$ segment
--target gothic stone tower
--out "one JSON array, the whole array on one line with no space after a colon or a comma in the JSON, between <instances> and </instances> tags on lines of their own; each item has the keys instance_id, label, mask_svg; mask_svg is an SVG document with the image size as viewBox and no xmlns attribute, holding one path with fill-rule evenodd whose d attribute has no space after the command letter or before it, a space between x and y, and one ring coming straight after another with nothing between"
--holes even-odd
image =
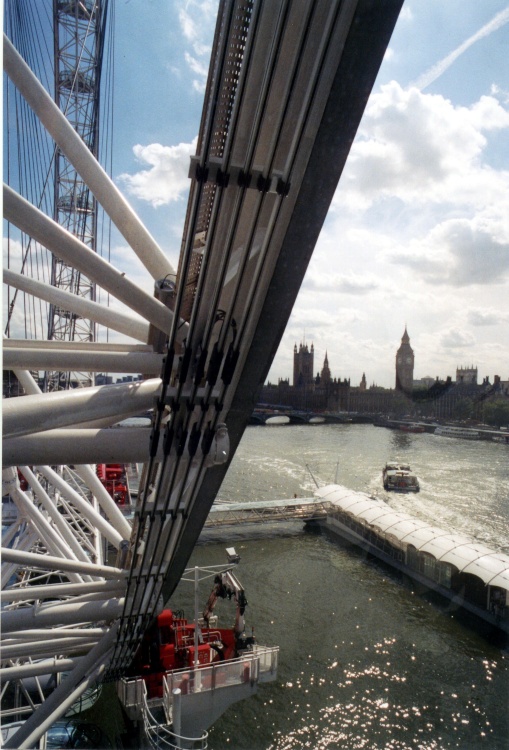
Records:
<instances>
[{"instance_id":1,"label":"gothic stone tower","mask_svg":"<svg viewBox=\"0 0 509 750\"><path fill-rule=\"evenodd\" d=\"M294 361L293 386L297 386L307 384L311 384L313 381L314 365L314 347L312 343L309 351L307 344L303 344L301 343L297 351L297 345L294 346Z\"/></svg>"},{"instance_id":2,"label":"gothic stone tower","mask_svg":"<svg viewBox=\"0 0 509 750\"><path fill-rule=\"evenodd\" d=\"M413 383L414 357L414 353L410 345L410 340L405 326L405 330L401 340L401 344L396 354L396 390L401 391L409 395L412 393Z\"/></svg>"},{"instance_id":3,"label":"gothic stone tower","mask_svg":"<svg viewBox=\"0 0 509 750\"><path fill-rule=\"evenodd\" d=\"M477 385L478 373L478 369L472 365L470 368L466 368L462 367L456 369L456 383L466 383L473 384Z\"/></svg>"},{"instance_id":4,"label":"gothic stone tower","mask_svg":"<svg viewBox=\"0 0 509 750\"><path fill-rule=\"evenodd\" d=\"M328 358L327 352L326 352L324 361L323 366L320 377L320 381L321 385L326 386L331 383L331 375Z\"/></svg>"}]
</instances>

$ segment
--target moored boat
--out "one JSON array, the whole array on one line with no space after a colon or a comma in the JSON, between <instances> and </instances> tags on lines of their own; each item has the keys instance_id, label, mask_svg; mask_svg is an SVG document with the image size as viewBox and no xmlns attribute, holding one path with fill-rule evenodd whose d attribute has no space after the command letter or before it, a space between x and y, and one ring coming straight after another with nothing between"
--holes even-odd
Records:
<instances>
[{"instance_id":1,"label":"moored boat","mask_svg":"<svg viewBox=\"0 0 509 750\"><path fill-rule=\"evenodd\" d=\"M480 438L480 435L478 431L473 429L459 427L449 426L438 426L435 430L434 434L440 436L454 437L458 438L465 439L475 440Z\"/></svg>"},{"instance_id":2,"label":"moored boat","mask_svg":"<svg viewBox=\"0 0 509 750\"><path fill-rule=\"evenodd\" d=\"M412 471L409 465L395 462L388 462L382 470L383 488L388 491L407 492L419 492L420 488L419 482L417 476Z\"/></svg>"},{"instance_id":3,"label":"moored boat","mask_svg":"<svg viewBox=\"0 0 509 750\"><path fill-rule=\"evenodd\" d=\"M404 432L415 433L421 433L425 432L425 427L417 423L404 423L399 425L399 429Z\"/></svg>"}]
</instances>

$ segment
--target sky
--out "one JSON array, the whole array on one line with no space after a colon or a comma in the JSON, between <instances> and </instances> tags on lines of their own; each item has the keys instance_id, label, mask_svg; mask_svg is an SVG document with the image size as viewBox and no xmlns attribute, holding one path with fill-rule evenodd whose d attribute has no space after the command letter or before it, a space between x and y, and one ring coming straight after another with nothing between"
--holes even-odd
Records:
<instances>
[{"instance_id":1,"label":"sky","mask_svg":"<svg viewBox=\"0 0 509 750\"><path fill-rule=\"evenodd\" d=\"M273 383L293 375L293 344L314 344L316 373L321 369L326 351L332 375L358 385L364 372L369 385L394 386L396 352L406 325L415 357L414 378L455 376L456 367L478 366L479 378L509 375L509 3L496 0L407 0L403 7L299 295L268 378ZM115 136L113 176L176 268L189 188L188 171L197 136L217 8L217 0L119 0L115 13ZM151 288L152 283L118 240L112 251L113 263Z\"/></svg>"}]
</instances>

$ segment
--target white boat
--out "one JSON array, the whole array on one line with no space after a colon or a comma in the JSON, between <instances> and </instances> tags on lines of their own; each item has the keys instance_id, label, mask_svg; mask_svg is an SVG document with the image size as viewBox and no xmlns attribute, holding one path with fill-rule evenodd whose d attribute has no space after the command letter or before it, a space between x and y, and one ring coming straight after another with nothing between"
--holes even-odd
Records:
<instances>
[{"instance_id":1,"label":"white boat","mask_svg":"<svg viewBox=\"0 0 509 750\"><path fill-rule=\"evenodd\" d=\"M420 492L420 487L417 476L412 471L409 465L395 462L389 462L384 467L382 473L383 483L384 489L388 491L407 492Z\"/></svg>"},{"instance_id":2,"label":"white boat","mask_svg":"<svg viewBox=\"0 0 509 750\"><path fill-rule=\"evenodd\" d=\"M476 440L480 438L479 431L468 428L457 427L451 426L438 426L435 430L434 435L444 436L465 439Z\"/></svg>"}]
</instances>

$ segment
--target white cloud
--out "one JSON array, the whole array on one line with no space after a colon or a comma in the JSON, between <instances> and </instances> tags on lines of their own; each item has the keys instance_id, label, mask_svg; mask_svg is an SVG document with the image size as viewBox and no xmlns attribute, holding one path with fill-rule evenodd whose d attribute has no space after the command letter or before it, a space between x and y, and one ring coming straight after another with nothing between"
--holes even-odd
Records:
<instances>
[{"instance_id":1,"label":"white cloud","mask_svg":"<svg viewBox=\"0 0 509 750\"><path fill-rule=\"evenodd\" d=\"M503 284L507 280L509 273L509 234L504 240L491 229L500 229L500 225L491 226L482 217L470 219L452 219L439 223L424 239L413 241L407 249L397 250L388 254L388 258L393 263L407 268L429 283L440 286L447 285L462 287L478 284L483 285Z\"/></svg>"},{"instance_id":2,"label":"white cloud","mask_svg":"<svg viewBox=\"0 0 509 750\"><path fill-rule=\"evenodd\" d=\"M204 27L216 22L218 0L184 0L179 11L179 19L182 31L186 39L198 48L203 42L205 32Z\"/></svg>"},{"instance_id":3,"label":"white cloud","mask_svg":"<svg viewBox=\"0 0 509 750\"><path fill-rule=\"evenodd\" d=\"M509 127L509 111L505 109L500 103L497 97L484 95L470 108L469 115L470 122L472 126L485 131L496 130ZM458 109L461 112L463 108Z\"/></svg>"},{"instance_id":4,"label":"white cloud","mask_svg":"<svg viewBox=\"0 0 509 750\"><path fill-rule=\"evenodd\" d=\"M186 52L185 55L185 59L189 66L192 71L202 77L206 77L208 70L207 66L201 61L195 57L193 57L190 53Z\"/></svg>"},{"instance_id":5,"label":"white cloud","mask_svg":"<svg viewBox=\"0 0 509 750\"><path fill-rule=\"evenodd\" d=\"M186 52L185 55L185 59L190 69L197 77L193 79L192 83L193 89L202 94L205 91L208 68L206 64L190 54Z\"/></svg>"},{"instance_id":6,"label":"white cloud","mask_svg":"<svg viewBox=\"0 0 509 750\"><path fill-rule=\"evenodd\" d=\"M509 111L493 96L484 96L471 107L455 106L443 96L424 94L414 88L406 90L393 81L371 97L359 130L359 136L352 148L335 201L336 205L364 211L373 204L389 197L411 204L484 206L499 202L509 189L509 173L502 171L496 171L482 162L483 153L487 145L486 133L509 128Z\"/></svg>"},{"instance_id":7,"label":"white cloud","mask_svg":"<svg viewBox=\"0 0 509 750\"><path fill-rule=\"evenodd\" d=\"M490 93L495 97L500 100L505 104L509 104L509 92L503 89L498 85L493 83L490 88Z\"/></svg>"},{"instance_id":8,"label":"white cloud","mask_svg":"<svg viewBox=\"0 0 509 750\"><path fill-rule=\"evenodd\" d=\"M467 322L473 326L477 327L498 325L501 322L509 322L509 313L502 314L497 310L493 308L473 308L468 311Z\"/></svg>"},{"instance_id":9,"label":"white cloud","mask_svg":"<svg viewBox=\"0 0 509 750\"><path fill-rule=\"evenodd\" d=\"M191 46L192 54L187 49L184 53L184 58L188 67L193 74L192 88L198 92L203 93L206 83L211 46L212 35L216 20L218 0L184 0L179 11L179 21L184 37Z\"/></svg>"},{"instance_id":10,"label":"white cloud","mask_svg":"<svg viewBox=\"0 0 509 750\"><path fill-rule=\"evenodd\" d=\"M9 321L9 336L13 338L47 337L48 303L16 289L12 287L8 290L7 285L3 285L2 292L2 317L4 331ZM28 244L23 244L12 235L18 231L11 226L12 234L9 238L3 236L3 266L18 274L23 273L49 285L51 276L51 255L48 250L32 239Z\"/></svg>"},{"instance_id":11,"label":"white cloud","mask_svg":"<svg viewBox=\"0 0 509 750\"><path fill-rule=\"evenodd\" d=\"M5 237L3 237L3 266L11 268L13 271L20 272L23 254L23 250L21 242L19 240Z\"/></svg>"},{"instance_id":12,"label":"white cloud","mask_svg":"<svg viewBox=\"0 0 509 750\"><path fill-rule=\"evenodd\" d=\"M332 292L356 295L364 295L372 292L380 287L379 281L374 277L370 275L357 275L352 273L348 275L334 274L323 272L320 274L315 270L306 276L302 289L302 291L321 292Z\"/></svg>"},{"instance_id":13,"label":"white cloud","mask_svg":"<svg viewBox=\"0 0 509 750\"><path fill-rule=\"evenodd\" d=\"M456 350L469 349L473 349L476 344L476 339L467 329L451 328L450 329L442 333L439 340L439 344L443 349L448 350L452 349Z\"/></svg>"},{"instance_id":14,"label":"white cloud","mask_svg":"<svg viewBox=\"0 0 509 750\"><path fill-rule=\"evenodd\" d=\"M500 145L509 130L509 114L500 95L478 97L470 107L456 106L445 97L404 89L393 81L371 97L330 213L325 224L287 330L294 335L284 339L270 377L291 375L293 344L304 336L315 343L315 361L328 351L333 376L349 377L357 384L364 370L368 381L391 387L394 383L394 356L406 322L416 354L416 375L452 376L457 365L472 359L485 376L496 371L504 357L496 342L507 342L507 325L503 315L509 290L509 172L486 164L494 133ZM322 325L317 314L318 299L326 315ZM495 151L490 151L490 162L496 164ZM482 336L477 335L482 324Z\"/></svg>"},{"instance_id":15,"label":"white cloud","mask_svg":"<svg viewBox=\"0 0 509 750\"><path fill-rule=\"evenodd\" d=\"M494 240L490 233L477 228L474 223L464 219L448 221L441 227L443 240L451 255L453 262L448 281L456 286L464 286L474 284L498 284L503 282L509 270L509 244L503 244Z\"/></svg>"},{"instance_id":16,"label":"white cloud","mask_svg":"<svg viewBox=\"0 0 509 750\"><path fill-rule=\"evenodd\" d=\"M340 277L336 285L337 291L346 294L356 295L356 296L369 294L378 289L380 285L376 280L365 277L360 278L354 275L347 277Z\"/></svg>"},{"instance_id":17,"label":"white cloud","mask_svg":"<svg viewBox=\"0 0 509 750\"><path fill-rule=\"evenodd\" d=\"M193 42L197 38L199 31L199 27L189 13L184 8L179 11L179 18L181 29L185 38L189 41Z\"/></svg>"},{"instance_id":18,"label":"white cloud","mask_svg":"<svg viewBox=\"0 0 509 750\"><path fill-rule=\"evenodd\" d=\"M413 14L411 8L407 5L405 4L401 10L398 19L400 21L406 21L408 22L413 20Z\"/></svg>"},{"instance_id":19,"label":"white cloud","mask_svg":"<svg viewBox=\"0 0 509 750\"><path fill-rule=\"evenodd\" d=\"M189 187L189 180L188 176L190 157L196 150L197 138L190 143L181 143L176 146L166 146L156 143L145 146L139 145L134 146L133 151L135 156L139 162L150 165L150 169L143 170L132 175L122 174L119 178L125 185L128 192L138 198L151 203L155 207L181 200Z\"/></svg>"},{"instance_id":20,"label":"white cloud","mask_svg":"<svg viewBox=\"0 0 509 750\"><path fill-rule=\"evenodd\" d=\"M8 302L12 302L16 290L12 290L10 299L4 291L3 295L4 302L3 317L3 331L5 331L8 323L8 334L9 338L33 338L38 336L44 338L47 336L47 329L41 325L34 331L29 320L27 326L27 317L26 310L33 309L33 304L30 300L25 306L25 300L24 293L18 292L16 298L16 303L12 306L9 319L6 309ZM44 302L43 305L47 316L47 306ZM28 294L26 298L28 301Z\"/></svg>"}]
</instances>

